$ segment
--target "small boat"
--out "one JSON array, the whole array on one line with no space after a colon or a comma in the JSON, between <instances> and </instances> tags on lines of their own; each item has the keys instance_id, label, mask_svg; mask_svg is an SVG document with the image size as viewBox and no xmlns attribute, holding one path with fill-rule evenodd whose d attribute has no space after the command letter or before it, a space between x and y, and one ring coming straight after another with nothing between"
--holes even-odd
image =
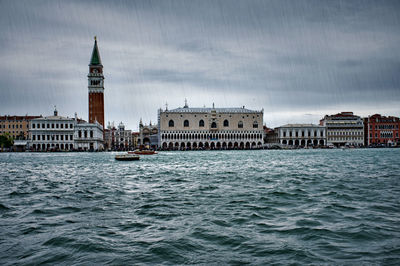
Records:
<instances>
[{"instance_id":1,"label":"small boat","mask_svg":"<svg viewBox=\"0 0 400 266\"><path fill-rule=\"evenodd\" d=\"M124 161L131 161L138 160L141 158L137 155L133 154L120 154L115 156L115 160Z\"/></svg>"},{"instance_id":2,"label":"small boat","mask_svg":"<svg viewBox=\"0 0 400 266\"><path fill-rule=\"evenodd\" d=\"M128 152L128 154L146 155L150 155L157 154L157 152L153 150L136 150L132 152Z\"/></svg>"}]
</instances>

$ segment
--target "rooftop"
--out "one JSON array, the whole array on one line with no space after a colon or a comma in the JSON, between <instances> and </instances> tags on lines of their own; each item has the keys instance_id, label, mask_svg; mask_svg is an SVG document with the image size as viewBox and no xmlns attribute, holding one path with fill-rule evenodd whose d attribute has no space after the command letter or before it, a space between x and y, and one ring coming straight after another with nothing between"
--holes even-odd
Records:
<instances>
[{"instance_id":1,"label":"rooftop","mask_svg":"<svg viewBox=\"0 0 400 266\"><path fill-rule=\"evenodd\" d=\"M71 121L75 119L67 117L60 116L56 115L58 116L53 116L41 117L34 120L41 120L39 121L46 120L71 120Z\"/></svg>"},{"instance_id":2,"label":"rooftop","mask_svg":"<svg viewBox=\"0 0 400 266\"><path fill-rule=\"evenodd\" d=\"M197 107L189 108L190 107L181 107L176 109L168 110L167 110L163 112L174 113L210 113L214 111L217 113L256 113L263 112L263 110L259 111L247 109L243 107L220 108Z\"/></svg>"},{"instance_id":3,"label":"rooftop","mask_svg":"<svg viewBox=\"0 0 400 266\"><path fill-rule=\"evenodd\" d=\"M323 126L312 124L285 124L287 125L280 126L280 128L289 127L300 127L298 128L303 127L301 128L308 127L323 127Z\"/></svg>"},{"instance_id":4,"label":"rooftop","mask_svg":"<svg viewBox=\"0 0 400 266\"><path fill-rule=\"evenodd\" d=\"M23 116L11 115L13 116L9 115L4 115L6 116L0 116L0 120L29 120L39 118L43 116L29 116L27 115Z\"/></svg>"},{"instance_id":5,"label":"rooftop","mask_svg":"<svg viewBox=\"0 0 400 266\"><path fill-rule=\"evenodd\" d=\"M97 39L95 35L95 41L90 62L90 65L102 65L100 57L100 55L97 44Z\"/></svg>"}]
</instances>

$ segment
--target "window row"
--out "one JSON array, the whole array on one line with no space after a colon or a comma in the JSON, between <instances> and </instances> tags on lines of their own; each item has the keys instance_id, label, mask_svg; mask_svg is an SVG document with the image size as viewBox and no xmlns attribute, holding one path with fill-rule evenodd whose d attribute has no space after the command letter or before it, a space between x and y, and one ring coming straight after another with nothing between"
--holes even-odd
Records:
<instances>
[{"instance_id":1,"label":"window row","mask_svg":"<svg viewBox=\"0 0 400 266\"><path fill-rule=\"evenodd\" d=\"M392 124L388 124L390 125L375 125L375 130L380 129L398 129L399 127L399 125L398 124L394 125ZM373 127L371 124L369 128L370 128L371 131L373 128Z\"/></svg>"},{"instance_id":2,"label":"window row","mask_svg":"<svg viewBox=\"0 0 400 266\"><path fill-rule=\"evenodd\" d=\"M88 138L88 131L84 130L85 131L79 130L78 133L78 138L82 138L82 134L84 137L84 138ZM89 131L89 134L90 138L93 138L93 131L91 131L93 130ZM82 133L83 131L83 135Z\"/></svg>"},{"instance_id":3,"label":"window row","mask_svg":"<svg viewBox=\"0 0 400 266\"><path fill-rule=\"evenodd\" d=\"M40 150L44 151L54 149L69 150L73 150L73 144L69 144L65 143L67 144L33 144L32 147L33 150Z\"/></svg>"},{"instance_id":4,"label":"window row","mask_svg":"<svg viewBox=\"0 0 400 266\"><path fill-rule=\"evenodd\" d=\"M92 85L97 86L101 84L101 81L99 80L90 80L90 85Z\"/></svg>"},{"instance_id":5,"label":"window row","mask_svg":"<svg viewBox=\"0 0 400 266\"><path fill-rule=\"evenodd\" d=\"M40 128L44 129L46 128L50 128L55 129L53 128L59 129L57 128L64 129L62 128L68 129L68 128L72 129L73 128L73 124L71 123L37 123L32 123L32 127L33 129L36 128L40 129Z\"/></svg>"},{"instance_id":6,"label":"window row","mask_svg":"<svg viewBox=\"0 0 400 266\"><path fill-rule=\"evenodd\" d=\"M173 119L169 120L169 127L174 127L175 125L175 123ZM200 120L198 124L199 127L204 127L205 125L205 124L204 120ZM189 120L184 120L183 125L183 127L189 127ZM223 123L223 127L229 127L229 122L228 120L224 120ZM237 128L243 128L243 122L239 120ZM217 128L217 124L215 121L211 123L211 128ZM258 128L258 123L259 122L255 121L253 123L253 128Z\"/></svg>"},{"instance_id":7,"label":"window row","mask_svg":"<svg viewBox=\"0 0 400 266\"><path fill-rule=\"evenodd\" d=\"M182 133L178 134L162 134L161 136L162 140L182 140L180 139L189 140L210 139L210 140L227 139L262 139L262 134L236 134L222 133L200 134L193 134Z\"/></svg>"},{"instance_id":8,"label":"window row","mask_svg":"<svg viewBox=\"0 0 400 266\"><path fill-rule=\"evenodd\" d=\"M338 136L342 135L351 136L356 135L360 136L363 135L363 132L359 131L347 131L335 132L337 131L333 132L329 132L328 130L328 136Z\"/></svg>"},{"instance_id":9,"label":"window row","mask_svg":"<svg viewBox=\"0 0 400 266\"><path fill-rule=\"evenodd\" d=\"M14 129L22 128L22 124L18 125L13 125L15 124L11 125L9 123L8 128L11 129L11 128ZM6 128L6 125L0 125L0 128Z\"/></svg>"},{"instance_id":10,"label":"window row","mask_svg":"<svg viewBox=\"0 0 400 266\"><path fill-rule=\"evenodd\" d=\"M339 140L363 140L363 138L361 137L329 137L328 140L336 141Z\"/></svg>"},{"instance_id":11,"label":"window row","mask_svg":"<svg viewBox=\"0 0 400 266\"><path fill-rule=\"evenodd\" d=\"M32 140L35 141L41 141L39 140L46 141L44 140L51 141L55 141L62 140L60 141L66 140L66 141L68 140L72 141L73 139L73 135L34 135L33 133L32 138Z\"/></svg>"},{"instance_id":12,"label":"window row","mask_svg":"<svg viewBox=\"0 0 400 266\"><path fill-rule=\"evenodd\" d=\"M308 138L309 137L316 137L318 136L323 137L324 135L324 131L308 131L307 133L304 131L298 132L300 131L295 131L293 135L293 131L283 131L283 137L302 137L306 137L306 134Z\"/></svg>"}]
</instances>

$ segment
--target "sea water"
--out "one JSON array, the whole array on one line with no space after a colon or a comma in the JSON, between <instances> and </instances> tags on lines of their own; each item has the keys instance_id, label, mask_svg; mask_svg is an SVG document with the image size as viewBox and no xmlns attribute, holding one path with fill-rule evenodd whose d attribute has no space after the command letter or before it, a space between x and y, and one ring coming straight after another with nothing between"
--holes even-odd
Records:
<instances>
[{"instance_id":1,"label":"sea water","mask_svg":"<svg viewBox=\"0 0 400 266\"><path fill-rule=\"evenodd\" d=\"M285 264L356 264L400 264L400 149L348 149L344 150L281 150L161 152L157 155L142 156L140 161L125 162L115 161L115 153L0 153L0 264L125 264Z\"/></svg>"}]
</instances>

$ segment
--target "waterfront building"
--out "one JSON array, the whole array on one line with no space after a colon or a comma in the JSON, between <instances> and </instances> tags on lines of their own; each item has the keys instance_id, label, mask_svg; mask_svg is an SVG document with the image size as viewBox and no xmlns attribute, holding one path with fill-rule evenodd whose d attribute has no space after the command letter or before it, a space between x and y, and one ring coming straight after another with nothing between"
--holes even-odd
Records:
<instances>
[{"instance_id":1,"label":"waterfront building","mask_svg":"<svg viewBox=\"0 0 400 266\"><path fill-rule=\"evenodd\" d=\"M112 150L113 140L113 130L117 130L116 129L114 126L110 126L110 122L107 127L104 131L104 148L107 150Z\"/></svg>"},{"instance_id":2,"label":"waterfront building","mask_svg":"<svg viewBox=\"0 0 400 266\"><path fill-rule=\"evenodd\" d=\"M56 109L53 116L50 116L33 119L30 121L29 130L29 146L31 150L38 151L61 150L66 150L66 151L74 149L74 130L76 122L74 118L59 116Z\"/></svg>"},{"instance_id":3,"label":"waterfront building","mask_svg":"<svg viewBox=\"0 0 400 266\"><path fill-rule=\"evenodd\" d=\"M353 114L353 112L343 112L333 115L327 115L322 119L321 119L319 124L326 127L327 145L329 146L333 145L338 146L343 146L347 145L356 146L362 146L364 143L364 124L362 118Z\"/></svg>"},{"instance_id":4,"label":"waterfront building","mask_svg":"<svg viewBox=\"0 0 400 266\"><path fill-rule=\"evenodd\" d=\"M140 134L140 132L132 132L132 146L135 148L139 147L138 146L138 141Z\"/></svg>"},{"instance_id":5,"label":"waterfront building","mask_svg":"<svg viewBox=\"0 0 400 266\"><path fill-rule=\"evenodd\" d=\"M310 124L287 124L277 128L278 138L278 143L283 145L296 146L306 147L311 146L315 147L320 146L326 146L326 130L325 126Z\"/></svg>"},{"instance_id":6,"label":"waterfront building","mask_svg":"<svg viewBox=\"0 0 400 266\"><path fill-rule=\"evenodd\" d=\"M101 124L96 121L93 123L87 123L86 121L75 119L76 122L74 130L74 149L80 151L101 151L104 149L103 140L103 128Z\"/></svg>"},{"instance_id":7,"label":"waterfront building","mask_svg":"<svg viewBox=\"0 0 400 266\"><path fill-rule=\"evenodd\" d=\"M133 141L132 131L130 130L125 129L125 126L121 121L117 129L114 125L114 123L111 124L109 123L107 128L105 132L105 140L106 146L108 150L131 150L135 148L136 146Z\"/></svg>"},{"instance_id":8,"label":"waterfront building","mask_svg":"<svg viewBox=\"0 0 400 266\"><path fill-rule=\"evenodd\" d=\"M14 116L6 115L4 116L0 116L0 135L4 135L6 134L13 138L13 139L24 140L28 139L29 137L28 130L29 132L29 122L33 119L39 118L42 116L27 116L29 115L22 116L12 115Z\"/></svg>"},{"instance_id":9,"label":"waterfront building","mask_svg":"<svg viewBox=\"0 0 400 266\"><path fill-rule=\"evenodd\" d=\"M154 149L154 150L158 148L158 125L153 125L150 120L150 122L148 125L144 124L143 124L142 120L140 120L139 127L139 131L138 142L139 148L143 149L144 148L150 148Z\"/></svg>"},{"instance_id":10,"label":"waterfront building","mask_svg":"<svg viewBox=\"0 0 400 266\"><path fill-rule=\"evenodd\" d=\"M29 148L28 144L28 140L24 139L15 139L11 150L15 152L22 152L27 151L25 150Z\"/></svg>"},{"instance_id":11,"label":"waterfront building","mask_svg":"<svg viewBox=\"0 0 400 266\"><path fill-rule=\"evenodd\" d=\"M278 136L278 129L269 128L265 126L263 127L264 131L264 144L275 144L279 143Z\"/></svg>"},{"instance_id":12,"label":"waterfront building","mask_svg":"<svg viewBox=\"0 0 400 266\"><path fill-rule=\"evenodd\" d=\"M88 104L89 108L88 113L89 119L89 123L95 123L95 121L99 122L102 126L104 131L104 83L103 66L101 60L96 37L93 49L89 66L88 81L88 98L89 102Z\"/></svg>"},{"instance_id":13,"label":"waterfront building","mask_svg":"<svg viewBox=\"0 0 400 266\"><path fill-rule=\"evenodd\" d=\"M159 148L165 149L248 149L261 147L263 142L263 110L259 111L246 109L244 106L239 108L215 108L213 103L213 108L189 108L186 102L184 107L171 110L159 110L158 117L159 133Z\"/></svg>"},{"instance_id":14,"label":"waterfront building","mask_svg":"<svg viewBox=\"0 0 400 266\"><path fill-rule=\"evenodd\" d=\"M103 150L103 131L102 127L98 122L92 123L88 123L82 119L78 119L76 113L74 118L59 116L57 110L54 110L54 115L50 116L37 118L30 121L29 130L29 138L28 145L31 150L36 151L61 151L84 150Z\"/></svg>"},{"instance_id":15,"label":"waterfront building","mask_svg":"<svg viewBox=\"0 0 400 266\"><path fill-rule=\"evenodd\" d=\"M400 131L400 118L391 116L386 117L379 114L375 114L364 119L365 133L365 145L374 145L395 146L400 145L400 137L399 139Z\"/></svg>"}]
</instances>

